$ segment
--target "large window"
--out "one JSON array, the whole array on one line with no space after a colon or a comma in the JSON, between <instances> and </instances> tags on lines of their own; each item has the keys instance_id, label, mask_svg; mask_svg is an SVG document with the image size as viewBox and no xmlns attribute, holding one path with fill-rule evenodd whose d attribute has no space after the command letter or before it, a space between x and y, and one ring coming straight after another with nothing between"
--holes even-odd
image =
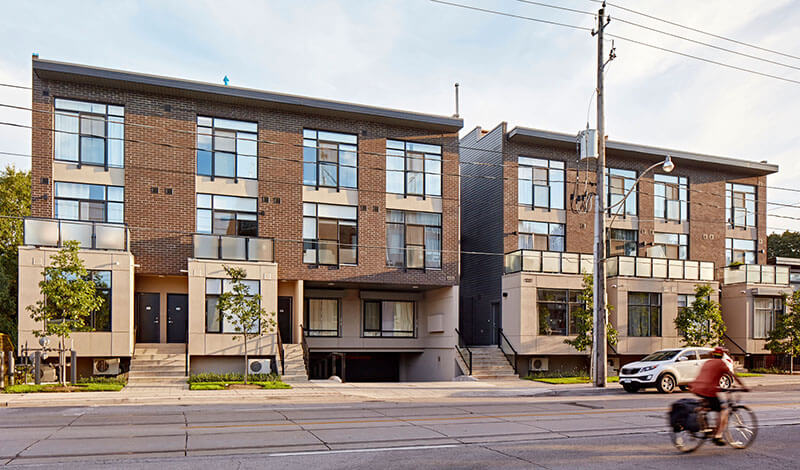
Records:
<instances>
[{"instance_id":1,"label":"large window","mask_svg":"<svg viewBox=\"0 0 800 470\"><path fill-rule=\"evenodd\" d=\"M663 258L681 260L688 260L688 236L685 234L665 233L655 232L653 246L648 249L648 256L654 258Z\"/></svg>"},{"instance_id":2,"label":"large window","mask_svg":"<svg viewBox=\"0 0 800 470\"><path fill-rule=\"evenodd\" d=\"M756 240L742 239L726 238L726 264L756 264Z\"/></svg>"},{"instance_id":3,"label":"large window","mask_svg":"<svg viewBox=\"0 0 800 470\"><path fill-rule=\"evenodd\" d=\"M608 256L637 256L638 248L638 230L616 229L611 228L609 232L607 248Z\"/></svg>"},{"instance_id":4,"label":"large window","mask_svg":"<svg viewBox=\"0 0 800 470\"><path fill-rule=\"evenodd\" d=\"M661 336L661 294L657 293L645 293L629 292L628 297L628 336L643 337L654 337Z\"/></svg>"},{"instance_id":5,"label":"large window","mask_svg":"<svg viewBox=\"0 0 800 470\"><path fill-rule=\"evenodd\" d=\"M304 141L303 156L303 181L305 185L325 187L357 188L357 136L355 135L306 129L303 132Z\"/></svg>"},{"instance_id":6,"label":"large window","mask_svg":"<svg viewBox=\"0 0 800 470\"><path fill-rule=\"evenodd\" d=\"M55 182L54 187L55 217L59 219L117 223L124 223L124 187L62 182Z\"/></svg>"},{"instance_id":7,"label":"large window","mask_svg":"<svg viewBox=\"0 0 800 470\"><path fill-rule=\"evenodd\" d=\"M256 179L258 163L257 150L257 123L198 116L197 121L197 174L215 177L242 178Z\"/></svg>"},{"instance_id":8,"label":"large window","mask_svg":"<svg viewBox=\"0 0 800 470\"><path fill-rule=\"evenodd\" d=\"M726 204L727 222L731 227L751 228L756 226L756 187L751 185L747 185L726 183Z\"/></svg>"},{"instance_id":9,"label":"large window","mask_svg":"<svg viewBox=\"0 0 800 470\"><path fill-rule=\"evenodd\" d=\"M339 313L340 303L339 299L319 298L306 298L305 321L306 327L305 334L308 336L339 336L340 321L340 317Z\"/></svg>"},{"instance_id":10,"label":"large window","mask_svg":"<svg viewBox=\"0 0 800 470\"><path fill-rule=\"evenodd\" d=\"M304 241L303 250L303 262L309 264L332 265L345 264L354 265L358 263L357 235L358 231L357 220L357 207L309 203L303 203L303 237Z\"/></svg>"},{"instance_id":11,"label":"large window","mask_svg":"<svg viewBox=\"0 0 800 470\"><path fill-rule=\"evenodd\" d=\"M435 213L387 210L387 266L393 267L415 269L440 269L442 264L441 258L442 240L441 214Z\"/></svg>"},{"instance_id":12,"label":"large window","mask_svg":"<svg viewBox=\"0 0 800 470\"><path fill-rule=\"evenodd\" d=\"M257 199L241 197L204 194L197 194L197 210L196 229L198 233L246 236L258 236L257 210Z\"/></svg>"},{"instance_id":13,"label":"large window","mask_svg":"<svg viewBox=\"0 0 800 470\"><path fill-rule=\"evenodd\" d=\"M637 192L634 187L637 176L636 171L610 168L607 171L606 181L607 203L609 210L609 214L613 214L637 216ZM625 199L627 192L631 191L630 195ZM622 204L623 198L625 202Z\"/></svg>"},{"instance_id":14,"label":"large window","mask_svg":"<svg viewBox=\"0 0 800 470\"><path fill-rule=\"evenodd\" d=\"M363 336L400 337L412 337L415 335L414 310L414 302L406 301L380 301L366 300L364 305Z\"/></svg>"},{"instance_id":15,"label":"large window","mask_svg":"<svg viewBox=\"0 0 800 470\"><path fill-rule=\"evenodd\" d=\"M538 309L539 329L539 335L567 335L576 334L574 313L585 306L581 300L581 290L549 289L538 289L537 295L538 299L537 305Z\"/></svg>"},{"instance_id":16,"label":"large window","mask_svg":"<svg viewBox=\"0 0 800 470\"><path fill-rule=\"evenodd\" d=\"M387 170L386 176L387 192L407 195L428 196L441 196L442 164L442 146L392 140L387 140L387 160L386 164Z\"/></svg>"},{"instance_id":17,"label":"large window","mask_svg":"<svg viewBox=\"0 0 800 470\"><path fill-rule=\"evenodd\" d=\"M779 316L783 314L784 304L782 298L770 297L755 297L754 303L753 339L765 339L774 328Z\"/></svg>"},{"instance_id":18,"label":"large window","mask_svg":"<svg viewBox=\"0 0 800 470\"><path fill-rule=\"evenodd\" d=\"M518 226L518 245L520 249L561 252L565 251L565 224L525 221L520 220Z\"/></svg>"},{"instance_id":19,"label":"large window","mask_svg":"<svg viewBox=\"0 0 800 470\"><path fill-rule=\"evenodd\" d=\"M519 156L518 161L518 200L520 205L529 205L537 208L558 209L565 209L565 175L564 170L565 166L563 161L539 159Z\"/></svg>"},{"instance_id":20,"label":"large window","mask_svg":"<svg viewBox=\"0 0 800 470\"><path fill-rule=\"evenodd\" d=\"M686 221L688 218L688 179L685 177L672 176L660 174L654 175L654 214L656 218L677 221Z\"/></svg>"},{"instance_id":21,"label":"large window","mask_svg":"<svg viewBox=\"0 0 800 470\"><path fill-rule=\"evenodd\" d=\"M56 98L54 106L55 110L54 127L55 131L54 148L54 158L58 160L90 165L96 165L108 167L124 167L124 107Z\"/></svg>"},{"instance_id":22,"label":"large window","mask_svg":"<svg viewBox=\"0 0 800 470\"><path fill-rule=\"evenodd\" d=\"M231 292L233 283L230 279L218 279L208 278L206 281L206 333L236 333L234 326L225 316L221 315L217 308L217 304L221 294ZM242 282L248 290L248 293L254 296L259 294L260 290L259 280L242 280ZM249 333L258 333L260 330L260 323L254 327Z\"/></svg>"},{"instance_id":23,"label":"large window","mask_svg":"<svg viewBox=\"0 0 800 470\"><path fill-rule=\"evenodd\" d=\"M112 275L111 271L94 271L88 271L91 278L95 284L97 294L104 300L100 309L92 313L85 323L95 331L111 331L111 303L112 299L111 294L111 281Z\"/></svg>"}]
</instances>

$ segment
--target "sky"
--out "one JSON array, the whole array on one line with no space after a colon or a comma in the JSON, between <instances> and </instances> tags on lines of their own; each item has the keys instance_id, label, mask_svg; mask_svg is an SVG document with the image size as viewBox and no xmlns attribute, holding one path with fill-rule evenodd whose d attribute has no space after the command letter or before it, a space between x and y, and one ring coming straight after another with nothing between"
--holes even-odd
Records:
<instances>
[{"instance_id":1,"label":"sky","mask_svg":"<svg viewBox=\"0 0 800 470\"><path fill-rule=\"evenodd\" d=\"M48 1L7 2L0 23L0 83L30 86L32 52L41 58L218 83L227 75L231 85L451 116L455 111L453 83L460 83L460 113L467 133L477 125L490 130L500 122L574 134L594 122L593 95L596 77L596 40L586 31L461 9L424 0L172 1ZM608 65L606 76L606 126L609 139L778 164L781 172L768 178L768 202L800 205L800 193L773 188L795 187L800 170L797 105L800 101L800 85L739 71L615 39L616 59ZM794 0L747 1L739 0L616 0L615 4L715 34L800 57L800 2ZM800 81L800 59L782 56L716 39L608 6L612 19L607 32L725 63ZM457 3L590 28L596 20L591 15L561 11L512 0L451 0ZM30 153L30 130L0 124L0 152ZM769 206L768 232L800 228L800 209ZM787 65L781 66L733 54L625 24L624 19ZM0 104L30 107L30 91L0 86ZM544 3L595 13L599 5L591 0L538 0ZM0 122L30 124L30 112L0 107ZM0 155L0 164L29 169L30 158Z\"/></svg>"}]
</instances>

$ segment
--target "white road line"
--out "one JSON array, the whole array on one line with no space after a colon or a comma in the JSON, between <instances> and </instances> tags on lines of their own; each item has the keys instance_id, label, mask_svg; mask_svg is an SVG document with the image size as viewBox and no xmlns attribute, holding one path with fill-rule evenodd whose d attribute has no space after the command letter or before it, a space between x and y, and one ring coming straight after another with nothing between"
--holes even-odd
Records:
<instances>
[{"instance_id":1,"label":"white road line","mask_svg":"<svg viewBox=\"0 0 800 470\"><path fill-rule=\"evenodd\" d=\"M355 453L378 452L414 450L438 449L459 447L461 445L455 444L450 444L446 445L437 445L417 446L395 447L376 448L354 449L338 450L316 451L295 452L281 453L274 453L268 455L271 457L299 456L310 455L319 455L334 454Z\"/></svg>"}]
</instances>

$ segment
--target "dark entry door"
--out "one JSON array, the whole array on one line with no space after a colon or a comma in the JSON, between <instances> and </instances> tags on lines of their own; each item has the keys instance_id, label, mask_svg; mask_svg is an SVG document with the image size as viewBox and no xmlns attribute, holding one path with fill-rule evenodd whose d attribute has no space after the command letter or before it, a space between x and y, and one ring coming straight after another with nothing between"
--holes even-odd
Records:
<instances>
[{"instance_id":1,"label":"dark entry door","mask_svg":"<svg viewBox=\"0 0 800 470\"><path fill-rule=\"evenodd\" d=\"M188 310L188 296L185 294L167 294L167 343L186 343L187 332Z\"/></svg>"},{"instance_id":2,"label":"dark entry door","mask_svg":"<svg viewBox=\"0 0 800 470\"><path fill-rule=\"evenodd\" d=\"M292 297L278 297L278 307L277 320L282 342L288 344L293 343L292 330Z\"/></svg>"},{"instance_id":3,"label":"dark entry door","mask_svg":"<svg viewBox=\"0 0 800 470\"><path fill-rule=\"evenodd\" d=\"M137 293L137 299L138 319L137 342L144 343L156 343L160 342L160 293Z\"/></svg>"}]
</instances>

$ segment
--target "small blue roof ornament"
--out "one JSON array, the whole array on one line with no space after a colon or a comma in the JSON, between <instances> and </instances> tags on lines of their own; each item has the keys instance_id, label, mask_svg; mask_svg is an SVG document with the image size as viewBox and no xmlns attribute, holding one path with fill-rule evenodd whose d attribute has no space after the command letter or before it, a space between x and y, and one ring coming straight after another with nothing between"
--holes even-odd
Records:
<instances>
[{"instance_id":1,"label":"small blue roof ornament","mask_svg":"<svg viewBox=\"0 0 800 470\"><path fill-rule=\"evenodd\" d=\"M223 79L224 85L227 86L229 82L229 77L228 79L227 74Z\"/></svg>"}]
</instances>

